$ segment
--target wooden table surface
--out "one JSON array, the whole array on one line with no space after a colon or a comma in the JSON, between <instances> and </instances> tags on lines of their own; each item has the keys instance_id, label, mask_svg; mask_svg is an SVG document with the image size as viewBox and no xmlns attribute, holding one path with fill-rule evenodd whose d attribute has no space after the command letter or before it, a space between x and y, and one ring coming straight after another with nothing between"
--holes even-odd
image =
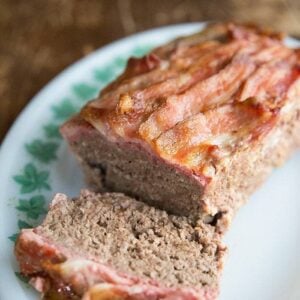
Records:
<instances>
[{"instance_id":1,"label":"wooden table surface","mask_svg":"<svg viewBox=\"0 0 300 300\"><path fill-rule=\"evenodd\" d=\"M0 142L20 111L41 88L67 66L93 50L121 37L154 27L183 22L210 20L233 20L257 22L285 31L300 38L300 0L263 0L259 1L247 0L212 0L208 1L200 0L79 0L0 0Z\"/></svg>"}]
</instances>

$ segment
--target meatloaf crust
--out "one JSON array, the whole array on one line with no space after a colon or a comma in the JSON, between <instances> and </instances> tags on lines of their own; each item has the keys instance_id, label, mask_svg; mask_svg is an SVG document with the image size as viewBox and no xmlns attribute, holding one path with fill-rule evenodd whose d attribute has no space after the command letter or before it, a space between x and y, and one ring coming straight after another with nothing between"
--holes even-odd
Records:
<instances>
[{"instance_id":1,"label":"meatloaf crust","mask_svg":"<svg viewBox=\"0 0 300 300\"><path fill-rule=\"evenodd\" d=\"M125 71L118 79L103 90L98 98L88 103L79 114L62 126L61 132L82 165L88 180L96 190L106 190L123 192L175 214L198 217L207 222L218 223L221 231L226 228L236 210L267 177L273 168L282 164L300 144L300 60L299 49L289 49L283 44L282 35L251 26L228 23L211 25L204 32L178 39L153 51L144 57L130 59ZM222 214L228 216L222 218L222 223L217 221Z\"/></svg>"}]
</instances>

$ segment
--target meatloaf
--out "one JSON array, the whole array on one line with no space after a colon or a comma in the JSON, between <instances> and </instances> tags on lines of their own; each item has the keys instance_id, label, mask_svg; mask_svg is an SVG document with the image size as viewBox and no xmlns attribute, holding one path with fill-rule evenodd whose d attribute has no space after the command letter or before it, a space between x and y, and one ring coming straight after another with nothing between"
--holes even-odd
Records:
<instances>
[{"instance_id":1,"label":"meatloaf","mask_svg":"<svg viewBox=\"0 0 300 300\"><path fill-rule=\"evenodd\" d=\"M218 282L226 249L221 243L221 237L214 226L199 221L194 223L186 217L171 215L121 194L115 193L94 194L83 190L79 198L69 199L64 194L57 194L51 204L50 209L42 225L33 229L23 229L16 243L15 253L20 265L21 273L31 278L30 283L42 293L44 299L95 299L99 300L108 299L154 300L158 299L213 300L218 296Z\"/></svg>"},{"instance_id":2,"label":"meatloaf","mask_svg":"<svg viewBox=\"0 0 300 300\"><path fill-rule=\"evenodd\" d=\"M91 101L75 116L63 125L61 132L82 165L89 183L99 191L114 191L126 193L174 214L199 218L206 222L218 222L220 229L225 228L236 210L266 178L273 168L283 163L300 144L300 50L285 47L282 35L251 26L227 23L210 25L206 30L194 35L178 39L154 50L143 58L131 58L123 74L114 82L102 91L98 98ZM222 214L222 223L217 221Z\"/></svg>"}]
</instances>

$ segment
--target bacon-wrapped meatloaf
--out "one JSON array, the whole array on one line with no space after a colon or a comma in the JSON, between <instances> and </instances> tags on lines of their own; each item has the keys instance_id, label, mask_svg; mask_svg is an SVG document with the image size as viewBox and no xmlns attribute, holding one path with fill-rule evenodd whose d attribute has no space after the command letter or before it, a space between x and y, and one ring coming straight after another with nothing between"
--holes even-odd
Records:
<instances>
[{"instance_id":1,"label":"bacon-wrapped meatloaf","mask_svg":"<svg viewBox=\"0 0 300 300\"><path fill-rule=\"evenodd\" d=\"M300 51L285 46L281 35L250 26L228 23L210 25L206 30L194 35L178 39L154 50L144 57L130 59L124 72L118 79L103 90L97 99L90 101L80 112L62 127L62 134L81 163L89 181L99 190L109 190L123 192L137 197L150 204L175 214L199 217L205 222L218 223L220 215L229 216L222 219L221 229L225 228L233 213L264 180L274 167L281 164L300 143Z\"/></svg>"}]
</instances>

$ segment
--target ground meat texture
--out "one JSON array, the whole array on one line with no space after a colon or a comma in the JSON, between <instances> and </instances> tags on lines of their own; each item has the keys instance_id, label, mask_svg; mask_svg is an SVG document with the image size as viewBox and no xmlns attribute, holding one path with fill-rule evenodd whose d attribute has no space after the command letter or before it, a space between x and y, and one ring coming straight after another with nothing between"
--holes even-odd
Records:
<instances>
[{"instance_id":1,"label":"ground meat texture","mask_svg":"<svg viewBox=\"0 0 300 300\"><path fill-rule=\"evenodd\" d=\"M43 284L39 288L46 295L56 294L49 287L59 286L60 291L70 290L77 297L81 296L96 284L112 284L130 295L128 288L133 285L158 294L171 293L178 291L183 294L188 293L192 295L217 294L219 277L222 269L224 255L226 250L221 241L221 236L212 225L205 224L201 221L195 222L189 218L172 215L121 194L95 194L84 190L80 197L72 200L63 195L58 194L53 201L49 212L42 225L32 230L23 230L16 244L16 253L23 274L33 278L43 278ZM201 296L192 299L210 299Z\"/></svg>"}]
</instances>

